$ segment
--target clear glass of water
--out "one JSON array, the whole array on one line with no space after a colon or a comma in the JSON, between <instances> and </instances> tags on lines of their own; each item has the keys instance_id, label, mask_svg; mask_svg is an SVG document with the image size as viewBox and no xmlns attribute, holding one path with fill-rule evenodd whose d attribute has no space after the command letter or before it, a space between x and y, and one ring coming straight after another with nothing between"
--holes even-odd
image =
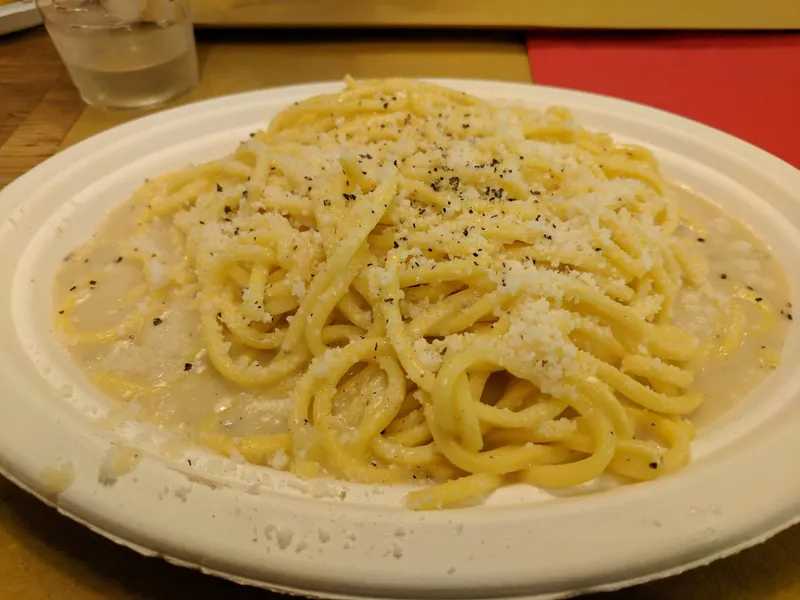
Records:
<instances>
[{"instance_id":1,"label":"clear glass of water","mask_svg":"<svg viewBox=\"0 0 800 600\"><path fill-rule=\"evenodd\" d=\"M194 36L188 0L36 0L47 30L83 99L87 104L110 108L143 108L157 105L179 96L193 88L198 83L198 67Z\"/></svg>"}]
</instances>

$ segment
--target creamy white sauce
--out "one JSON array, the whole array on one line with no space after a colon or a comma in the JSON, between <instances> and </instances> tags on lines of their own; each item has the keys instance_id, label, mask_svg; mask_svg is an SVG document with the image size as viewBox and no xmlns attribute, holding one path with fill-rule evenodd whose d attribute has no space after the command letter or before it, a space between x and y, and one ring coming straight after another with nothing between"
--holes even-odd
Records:
<instances>
[{"instance_id":1,"label":"creamy white sauce","mask_svg":"<svg viewBox=\"0 0 800 600\"><path fill-rule=\"evenodd\" d=\"M730 410L764 379L775 367L769 357L779 356L788 332L792 310L788 284L782 267L763 242L739 220L724 215L719 207L685 189L675 191L675 197L681 209L708 227L700 248L709 265L709 277L712 284L723 296L730 298L741 288L754 293L770 305L775 313L775 327L761 334L755 326L761 319L761 310L753 304L742 302L747 320L744 342L738 350L724 357L709 358L695 376L694 388L704 393L707 398L691 418L696 426L701 427L708 425Z\"/></svg>"}]
</instances>

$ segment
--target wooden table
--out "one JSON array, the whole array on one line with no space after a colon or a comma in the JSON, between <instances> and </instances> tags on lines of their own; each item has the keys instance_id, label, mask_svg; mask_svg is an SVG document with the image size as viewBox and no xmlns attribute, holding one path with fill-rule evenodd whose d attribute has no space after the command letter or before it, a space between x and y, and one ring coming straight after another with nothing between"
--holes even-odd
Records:
<instances>
[{"instance_id":1,"label":"wooden table","mask_svg":"<svg viewBox=\"0 0 800 600\"><path fill-rule=\"evenodd\" d=\"M356 77L394 75L475 77L527 82L531 79L522 35L501 34L439 33L274 32L262 31L235 35L209 31L198 34L203 83L177 104L228 93L277 85L339 78L347 72ZM259 599L271 598L269 593L243 587L135 554L70 521L0 478L0 600L144 600L192 598ZM43 29L0 38L0 188L69 143L141 115L145 111L111 112L84 107ZM795 527L764 544L733 557L670 579L604 596L607 600L708 600L797 600L800 596L800 528ZM749 493L744 482L742 493Z\"/></svg>"},{"instance_id":2,"label":"wooden table","mask_svg":"<svg viewBox=\"0 0 800 600\"><path fill-rule=\"evenodd\" d=\"M288 2L284 0L190 0L195 23L232 26L248 25L289 26L437 27L552 28L675 29L800 29L800 4L795 0L771 0L767 2L754 2L750 0L672 0L660 2L638 2L634 0L490 0L369 0L368 5L361 0L306 0L302 2Z\"/></svg>"}]
</instances>

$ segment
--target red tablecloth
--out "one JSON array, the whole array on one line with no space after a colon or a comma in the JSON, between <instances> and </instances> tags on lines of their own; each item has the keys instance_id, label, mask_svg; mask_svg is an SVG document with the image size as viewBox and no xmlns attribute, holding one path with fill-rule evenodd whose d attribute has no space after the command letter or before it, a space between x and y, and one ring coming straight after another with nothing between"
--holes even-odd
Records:
<instances>
[{"instance_id":1,"label":"red tablecloth","mask_svg":"<svg viewBox=\"0 0 800 600\"><path fill-rule=\"evenodd\" d=\"M691 33L568 33L531 32L528 38L528 48L534 81L540 84L577 89L627 99L682 115L725 131L750 142L800 168L800 34L733 33L729 34Z\"/></svg>"}]
</instances>

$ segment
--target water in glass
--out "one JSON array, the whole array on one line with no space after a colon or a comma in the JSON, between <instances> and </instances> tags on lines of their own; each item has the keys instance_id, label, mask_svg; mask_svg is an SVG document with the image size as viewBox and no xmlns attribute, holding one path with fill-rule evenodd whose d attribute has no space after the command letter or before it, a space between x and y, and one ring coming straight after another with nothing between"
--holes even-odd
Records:
<instances>
[{"instance_id":1,"label":"water in glass","mask_svg":"<svg viewBox=\"0 0 800 600\"><path fill-rule=\"evenodd\" d=\"M89 104L107 107L138 108L159 104L190 90L198 81L198 69L193 30L187 4L182 0L37 0L47 29L83 99Z\"/></svg>"}]
</instances>

